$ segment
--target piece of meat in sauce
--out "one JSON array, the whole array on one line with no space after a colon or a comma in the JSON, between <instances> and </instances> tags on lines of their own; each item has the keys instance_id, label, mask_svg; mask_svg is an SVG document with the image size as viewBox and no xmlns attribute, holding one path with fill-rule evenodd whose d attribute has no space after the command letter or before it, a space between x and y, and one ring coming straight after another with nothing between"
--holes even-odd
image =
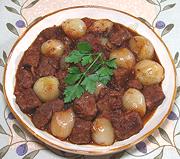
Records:
<instances>
[{"instance_id":1,"label":"piece of meat in sauce","mask_svg":"<svg viewBox=\"0 0 180 159\"><path fill-rule=\"evenodd\" d=\"M146 106L148 112L149 110L149 112L154 110L156 108L162 103L165 98L165 96L162 90L161 86L157 85L152 85L148 86L145 86L143 90L142 91L143 94L145 98Z\"/></svg>"},{"instance_id":2,"label":"piece of meat in sauce","mask_svg":"<svg viewBox=\"0 0 180 159\"><path fill-rule=\"evenodd\" d=\"M55 26L52 26L54 27L44 29L40 34L42 36L47 40L52 39L56 39L61 36L61 31L59 27Z\"/></svg>"},{"instance_id":3,"label":"piece of meat in sauce","mask_svg":"<svg viewBox=\"0 0 180 159\"><path fill-rule=\"evenodd\" d=\"M51 119L54 112L57 112L62 110L64 105L64 102L63 101L59 99L55 99L55 100L50 101L43 104L38 108L36 110L32 117L32 121L36 127L42 130L44 130Z\"/></svg>"},{"instance_id":4,"label":"piece of meat in sauce","mask_svg":"<svg viewBox=\"0 0 180 159\"><path fill-rule=\"evenodd\" d=\"M109 41L113 44L119 46L121 46L123 43L124 42L127 40L129 40L131 37L131 33L124 27L118 24L114 24L114 26L112 30L113 30L111 34L110 33Z\"/></svg>"},{"instance_id":5,"label":"piece of meat in sauce","mask_svg":"<svg viewBox=\"0 0 180 159\"><path fill-rule=\"evenodd\" d=\"M34 90L30 88L28 89L22 89L20 92L16 91L15 93L16 97L16 101L20 108L24 113L31 113L32 110L33 112L33 110L41 105L41 101L39 99L36 95L34 91L32 91Z\"/></svg>"},{"instance_id":6,"label":"piece of meat in sauce","mask_svg":"<svg viewBox=\"0 0 180 159\"><path fill-rule=\"evenodd\" d=\"M96 20L85 17L86 18L82 18L83 22L85 23L87 28L89 28Z\"/></svg>"},{"instance_id":7,"label":"piece of meat in sauce","mask_svg":"<svg viewBox=\"0 0 180 159\"><path fill-rule=\"evenodd\" d=\"M100 91L100 93L98 97L97 106L99 112L102 113L103 111L107 111L119 109L122 107L122 102L123 90L119 91L114 90L107 88L102 88Z\"/></svg>"},{"instance_id":8,"label":"piece of meat in sauce","mask_svg":"<svg viewBox=\"0 0 180 159\"><path fill-rule=\"evenodd\" d=\"M77 117L83 118L83 119L87 120L91 120L96 116L97 110L96 103L94 95L92 95L88 93L84 93L79 99L75 99L74 103L74 107L73 107L75 114L76 112Z\"/></svg>"},{"instance_id":9,"label":"piece of meat in sauce","mask_svg":"<svg viewBox=\"0 0 180 159\"><path fill-rule=\"evenodd\" d=\"M79 118L76 118L75 121L75 123L72 131L71 134L68 139L69 139L69 141L75 144L87 144L91 142L91 133L92 123L91 121L87 121Z\"/></svg>"},{"instance_id":10,"label":"piece of meat in sauce","mask_svg":"<svg viewBox=\"0 0 180 159\"><path fill-rule=\"evenodd\" d=\"M127 88L134 88L140 90L144 87L143 86L139 81L134 79L135 80L129 80L127 83Z\"/></svg>"},{"instance_id":11,"label":"piece of meat in sauce","mask_svg":"<svg viewBox=\"0 0 180 159\"><path fill-rule=\"evenodd\" d=\"M56 71L57 68L58 70L59 66L59 59L57 58L51 57L41 56L41 58L38 66L36 70L36 74L40 77L47 76L53 75L51 76L55 75Z\"/></svg>"},{"instance_id":12,"label":"piece of meat in sauce","mask_svg":"<svg viewBox=\"0 0 180 159\"><path fill-rule=\"evenodd\" d=\"M93 48L93 49L95 52L102 51L103 50L103 46L101 44L100 37L92 33L89 33L85 34L81 39L80 37L79 41L85 41L90 43Z\"/></svg>"},{"instance_id":13,"label":"piece of meat in sauce","mask_svg":"<svg viewBox=\"0 0 180 159\"><path fill-rule=\"evenodd\" d=\"M63 93L66 86L66 84L64 80L67 75L67 71L58 70L55 74L55 76L59 81L60 85L59 83L60 95L60 97L63 97Z\"/></svg>"},{"instance_id":14,"label":"piece of meat in sauce","mask_svg":"<svg viewBox=\"0 0 180 159\"><path fill-rule=\"evenodd\" d=\"M22 59L22 65L29 65L33 67L37 67L39 62L40 56L40 49L39 48L32 45L33 46L29 46L31 47L26 51L25 52L25 53Z\"/></svg>"},{"instance_id":15,"label":"piece of meat in sauce","mask_svg":"<svg viewBox=\"0 0 180 159\"><path fill-rule=\"evenodd\" d=\"M125 87L125 83L126 83L129 77L130 73L128 69L122 68L117 68L116 71L115 69L111 80L109 84L108 84L110 88L117 90L120 90Z\"/></svg>"},{"instance_id":16,"label":"piece of meat in sauce","mask_svg":"<svg viewBox=\"0 0 180 159\"><path fill-rule=\"evenodd\" d=\"M109 119L110 121L113 120L117 119L118 118L122 115L123 115L123 113L121 109L117 109L113 110L107 110L109 111L106 110L102 112L99 116L102 117Z\"/></svg>"},{"instance_id":17,"label":"piece of meat in sauce","mask_svg":"<svg viewBox=\"0 0 180 159\"><path fill-rule=\"evenodd\" d=\"M137 134L143 127L143 122L139 114L140 113L138 113L134 111L129 111L131 112L126 112L121 115L118 115L118 114L114 116L111 119L112 124L115 130L116 139L119 140L123 140L128 138L135 134Z\"/></svg>"},{"instance_id":18,"label":"piece of meat in sauce","mask_svg":"<svg viewBox=\"0 0 180 159\"><path fill-rule=\"evenodd\" d=\"M17 82L19 86L19 87L23 88L21 87L26 88L31 88L34 83L33 75L32 75L31 71L24 69L26 68L20 67L22 68L18 69L16 76Z\"/></svg>"}]
</instances>

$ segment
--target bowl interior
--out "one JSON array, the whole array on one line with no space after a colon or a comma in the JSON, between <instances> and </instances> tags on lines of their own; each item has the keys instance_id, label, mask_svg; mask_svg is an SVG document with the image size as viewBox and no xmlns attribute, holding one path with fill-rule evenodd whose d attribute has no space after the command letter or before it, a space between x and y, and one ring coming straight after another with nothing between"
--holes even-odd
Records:
<instances>
[{"instance_id":1,"label":"bowl interior","mask_svg":"<svg viewBox=\"0 0 180 159\"><path fill-rule=\"evenodd\" d=\"M8 103L12 111L19 120L23 126L27 128L31 133L44 142L49 145L55 148L75 153L78 153L92 155L106 154L117 151L125 149L138 142L146 137L151 134L154 129L158 127L168 114L170 110L174 98L175 90L175 72L171 57L165 45L151 29L134 17L129 15L122 12L111 9L99 7L91 7L88 6L84 7L76 7L62 10L58 12L52 14L43 19L37 23L26 32L15 45L12 50L8 59L8 64L6 68L4 80L4 85L6 97ZM166 97L161 106L159 106L149 121L145 124L143 129L137 134L123 141L116 142L110 146L84 145L77 145L62 141L45 132L38 129L34 126L29 117L22 112L21 111L15 101L14 89L15 83L15 76L17 68L21 58L25 52L32 43L41 31L48 27L55 25L59 25L65 20L71 18L82 18L87 17L97 19L109 19L113 21L124 25L128 27L133 25L137 25L136 31L150 40L154 46L161 63L165 70L165 78L162 83L162 87Z\"/></svg>"}]
</instances>

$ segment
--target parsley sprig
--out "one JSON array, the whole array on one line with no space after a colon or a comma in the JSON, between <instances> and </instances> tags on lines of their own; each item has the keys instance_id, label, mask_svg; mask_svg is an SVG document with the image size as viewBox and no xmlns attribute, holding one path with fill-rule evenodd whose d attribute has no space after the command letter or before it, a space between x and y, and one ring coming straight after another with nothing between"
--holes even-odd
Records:
<instances>
[{"instance_id":1,"label":"parsley sprig","mask_svg":"<svg viewBox=\"0 0 180 159\"><path fill-rule=\"evenodd\" d=\"M65 58L65 62L71 63L74 64L79 64L84 67L85 71L81 72L79 68L76 65L69 68L68 70L68 74L65 79L66 84L68 85L65 89L64 94L65 98L64 99L65 103L66 103L70 102L76 98L80 98L82 94L86 91L92 94L96 91L96 89L97 83L101 83L105 85L108 83L111 78L114 69L116 68L115 59L108 60L104 60L103 55L104 54L100 52L94 53L92 50L92 46L87 42L79 42L77 45L77 50L74 50L70 52L69 56Z\"/></svg>"}]
</instances>

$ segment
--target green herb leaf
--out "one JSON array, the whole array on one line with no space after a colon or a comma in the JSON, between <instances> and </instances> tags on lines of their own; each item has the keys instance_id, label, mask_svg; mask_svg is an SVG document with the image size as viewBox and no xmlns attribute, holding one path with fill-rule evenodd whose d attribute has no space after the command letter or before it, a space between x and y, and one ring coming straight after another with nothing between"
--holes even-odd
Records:
<instances>
[{"instance_id":1,"label":"green herb leaf","mask_svg":"<svg viewBox=\"0 0 180 159\"><path fill-rule=\"evenodd\" d=\"M111 78L111 76L113 73L113 69L111 69L107 67L101 67L100 69L96 71L97 76L98 74L99 80L99 81L105 85L108 83Z\"/></svg>"},{"instance_id":2,"label":"green herb leaf","mask_svg":"<svg viewBox=\"0 0 180 159\"><path fill-rule=\"evenodd\" d=\"M82 81L82 85L85 89L87 91L92 94L95 92L97 84L98 78L99 77L95 74L91 75L90 75L87 77Z\"/></svg>"},{"instance_id":3,"label":"green herb leaf","mask_svg":"<svg viewBox=\"0 0 180 159\"><path fill-rule=\"evenodd\" d=\"M77 49L84 52L84 51L87 52L91 51L92 50L92 46L87 42L79 42L77 45Z\"/></svg>"},{"instance_id":4,"label":"green herb leaf","mask_svg":"<svg viewBox=\"0 0 180 159\"><path fill-rule=\"evenodd\" d=\"M78 67L75 66L68 69L69 74L70 73L75 74L79 73L77 74L81 73Z\"/></svg>"},{"instance_id":5,"label":"green herb leaf","mask_svg":"<svg viewBox=\"0 0 180 159\"><path fill-rule=\"evenodd\" d=\"M99 82L105 85L109 82L113 73L113 71L116 67L115 59L108 60L104 60L101 52L99 53L95 53L91 52L92 48L90 44L86 42L80 42L76 45L78 50L73 50L68 57L65 58L65 62L67 62L77 64L77 63L87 67L84 67L84 72L81 72L78 67L74 66L70 68L69 67L68 74L65 79L66 84L68 84L64 92L65 97L64 99L65 103L70 102L76 98L80 98L81 95L86 91L92 94L93 93L95 92L97 84L97 82Z\"/></svg>"},{"instance_id":6,"label":"green herb leaf","mask_svg":"<svg viewBox=\"0 0 180 159\"><path fill-rule=\"evenodd\" d=\"M80 62L83 56L83 54L81 54L81 52L77 50L73 50L68 57L65 58L65 62L73 63L76 64Z\"/></svg>"},{"instance_id":7,"label":"green herb leaf","mask_svg":"<svg viewBox=\"0 0 180 159\"><path fill-rule=\"evenodd\" d=\"M69 85L73 85L74 84L80 79L81 75L82 74L68 74L65 79L65 82Z\"/></svg>"},{"instance_id":8,"label":"green herb leaf","mask_svg":"<svg viewBox=\"0 0 180 159\"><path fill-rule=\"evenodd\" d=\"M83 57L81 62L82 66L84 66L93 62L93 60L92 55L88 55Z\"/></svg>"},{"instance_id":9,"label":"green herb leaf","mask_svg":"<svg viewBox=\"0 0 180 159\"><path fill-rule=\"evenodd\" d=\"M106 61L106 65L110 67L111 68L116 69L117 67L116 62L115 64L115 59L111 59L111 60Z\"/></svg>"},{"instance_id":10,"label":"green herb leaf","mask_svg":"<svg viewBox=\"0 0 180 159\"><path fill-rule=\"evenodd\" d=\"M70 102L76 98L80 98L83 93L84 93L84 88L83 90L82 86L76 84L76 85L66 87L65 91L64 92L65 97L64 100L65 104L66 103Z\"/></svg>"}]
</instances>

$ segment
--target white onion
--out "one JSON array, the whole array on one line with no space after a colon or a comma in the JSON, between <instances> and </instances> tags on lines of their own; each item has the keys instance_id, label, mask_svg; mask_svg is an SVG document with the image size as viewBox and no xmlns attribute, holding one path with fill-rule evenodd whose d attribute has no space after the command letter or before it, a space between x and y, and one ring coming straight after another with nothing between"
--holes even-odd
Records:
<instances>
[{"instance_id":1,"label":"white onion","mask_svg":"<svg viewBox=\"0 0 180 159\"><path fill-rule=\"evenodd\" d=\"M110 55L110 59L116 58L114 59L116 59L115 61L117 65L117 66L125 68L130 69L135 65L135 58L132 52L126 48L120 48L120 49L112 51Z\"/></svg>"},{"instance_id":2,"label":"white onion","mask_svg":"<svg viewBox=\"0 0 180 159\"><path fill-rule=\"evenodd\" d=\"M148 85L157 84L161 82L164 78L164 70L162 66L158 63L154 61L150 60L144 60L140 61L140 62L136 64L135 69L135 74L137 79L144 85Z\"/></svg>"},{"instance_id":3,"label":"white onion","mask_svg":"<svg viewBox=\"0 0 180 159\"><path fill-rule=\"evenodd\" d=\"M47 56L61 57L64 51L64 45L60 40L52 39L50 40L49 40L43 43L41 47L41 53Z\"/></svg>"},{"instance_id":4,"label":"white onion","mask_svg":"<svg viewBox=\"0 0 180 159\"><path fill-rule=\"evenodd\" d=\"M86 32L87 28L85 23L80 19L69 19L67 20L62 23L62 27L64 31L66 34L67 35L72 38L76 39L82 37Z\"/></svg>"},{"instance_id":5,"label":"white onion","mask_svg":"<svg viewBox=\"0 0 180 159\"><path fill-rule=\"evenodd\" d=\"M53 76L45 76L47 77L42 77L37 80L34 85L33 88L34 91L41 101L45 102L48 101L55 99L59 96L60 92L59 87L59 82L57 78Z\"/></svg>"},{"instance_id":6,"label":"white onion","mask_svg":"<svg viewBox=\"0 0 180 159\"><path fill-rule=\"evenodd\" d=\"M55 112L52 117L51 124L50 126L52 134L57 137L61 139L61 140L65 139L70 135L72 130L74 126L75 120L75 116L73 111L71 110L73 109L67 109L69 110L59 112Z\"/></svg>"},{"instance_id":7,"label":"white onion","mask_svg":"<svg viewBox=\"0 0 180 159\"><path fill-rule=\"evenodd\" d=\"M104 118L95 118L97 119L93 122L92 137L93 141L98 144L101 145L102 145L106 146L111 145L113 144L115 139L114 130L111 123L108 119Z\"/></svg>"},{"instance_id":8,"label":"white onion","mask_svg":"<svg viewBox=\"0 0 180 159\"><path fill-rule=\"evenodd\" d=\"M129 46L131 50L132 51L137 54L138 59L141 60L148 59L152 59L154 56L154 48L152 44L149 40L142 36L135 36L131 38L129 42Z\"/></svg>"},{"instance_id":9,"label":"white onion","mask_svg":"<svg viewBox=\"0 0 180 159\"><path fill-rule=\"evenodd\" d=\"M145 115L146 111L146 105L144 95L138 90L133 88L129 88L125 93L122 99L124 108L127 110L134 110L138 112L139 112L139 113L141 116L142 117Z\"/></svg>"},{"instance_id":10,"label":"white onion","mask_svg":"<svg viewBox=\"0 0 180 159\"><path fill-rule=\"evenodd\" d=\"M100 20L95 21L89 29L91 31L101 33L106 31L107 32L111 30L113 26L113 22L109 21L111 20L104 19L100 19Z\"/></svg>"}]
</instances>

